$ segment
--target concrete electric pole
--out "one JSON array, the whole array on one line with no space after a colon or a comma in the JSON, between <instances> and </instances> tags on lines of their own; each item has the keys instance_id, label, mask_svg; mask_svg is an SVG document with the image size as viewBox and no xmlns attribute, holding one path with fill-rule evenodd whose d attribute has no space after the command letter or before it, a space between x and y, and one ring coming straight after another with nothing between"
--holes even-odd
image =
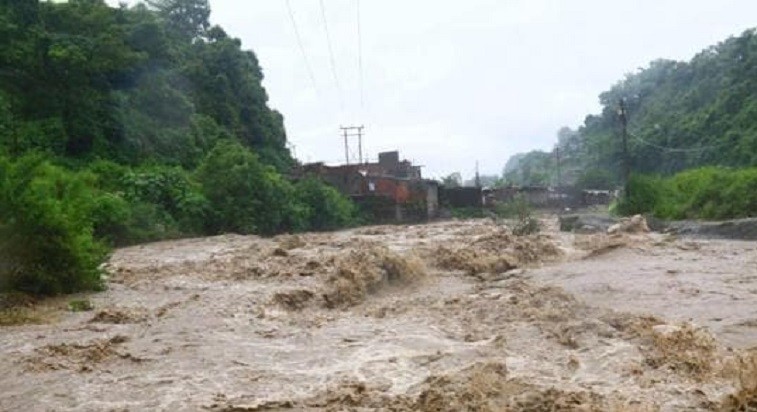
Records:
<instances>
[{"instance_id":1,"label":"concrete electric pole","mask_svg":"<svg viewBox=\"0 0 757 412\"><path fill-rule=\"evenodd\" d=\"M362 142L363 132L364 126L340 126L343 136L344 140L345 158L346 164L350 164L349 137L358 137L358 163L363 164Z\"/></svg>"},{"instance_id":2,"label":"concrete electric pole","mask_svg":"<svg viewBox=\"0 0 757 412\"><path fill-rule=\"evenodd\" d=\"M618 114L621 125L623 158L623 171L622 169L624 188L626 197L630 196L629 183L631 168L628 147L627 120L627 112L625 103L625 99L621 98L619 102Z\"/></svg>"}]
</instances>

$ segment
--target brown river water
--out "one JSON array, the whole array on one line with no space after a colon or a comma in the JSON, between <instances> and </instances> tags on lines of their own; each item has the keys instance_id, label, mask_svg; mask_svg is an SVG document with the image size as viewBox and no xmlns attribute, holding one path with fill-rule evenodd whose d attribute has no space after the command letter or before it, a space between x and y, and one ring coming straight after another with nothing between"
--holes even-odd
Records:
<instances>
[{"instance_id":1,"label":"brown river water","mask_svg":"<svg viewBox=\"0 0 757 412\"><path fill-rule=\"evenodd\" d=\"M0 327L0 410L6 411L248 411L281 410L334 411L461 411L614 411L749 410L757 406L757 294L757 242L681 239L662 234L576 235L557 232L555 218L545 218L541 235L513 236L505 223L486 220L440 222L426 225L370 227L331 233L265 238L232 235L155 243L117 250L107 264L108 290L76 297L92 301L92 312L67 312L69 297L45 301L29 309L38 323Z\"/></svg>"}]
</instances>

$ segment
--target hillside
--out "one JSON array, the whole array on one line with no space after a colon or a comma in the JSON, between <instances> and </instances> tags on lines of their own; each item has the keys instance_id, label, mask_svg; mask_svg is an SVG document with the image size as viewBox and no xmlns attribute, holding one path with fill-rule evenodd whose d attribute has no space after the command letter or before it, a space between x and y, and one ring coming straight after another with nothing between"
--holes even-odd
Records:
<instances>
[{"instance_id":1,"label":"hillside","mask_svg":"<svg viewBox=\"0 0 757 412\"><path fill-rule=\"evenodd\" d=\"M0 0L0 262L0 292L11 290L51 294L99 287L99 265L110 247L169 238L226 233L261 234L332 229L352 224L354 206L334 189L316 180L290 181L284 176L295 163L288 149L282 115L268 106L268 97L262 85L263 73L254 52L242 49L241 42L209 22L210 10L207 0L151 0L131 6L110 7L102 0L71 0L65 3L30 0Z\"/></svg>"},{"instance_id":2,"label":"hillside","mask_svg":"<svg viewBox=\"0 0 757 412\"><path fill-rule=\"evenodd\" d=\"M0 4L0 31L4 40L0 45L0 77L0 111L3 121L2 146L11 153L20 154L30 150L43 150L52 155L79 161L100 158L134 165L148 161L193 167L220 137L230 136L259 153L263 162L284 170L293 162L287 148L282 116L267 106L267 95L261 84L263 75L254 52L241 50L241 42L209 23L210 10L207 1L197 0L185 1L159 0L131 7L110 8L104 1L74 0L64 3L7 0Z\"/></svg>"},{"instance_id":3,"label":"hillside","mask_svg":"<svg viewBox=\"0 0 757 412\"><path fill-rule=\"evenodd\" d=\"M753 29L705 49L687 62L660 59L652 62L645 68L628 75L599 96L602 107L601 113L588 115L576 130L561 128L555 147L561 158L564 184L575 184L581 180L602 182L606 185L618 183L621 149L620 126L617 113L620 99L625 99L628 114L629 146L633 171L640 173L672 174L687 169L705 166L748 167L757 165L757 32ZM535 175L538 180L556 184L555 151L548 153L533 152L527 155L519 154L519 167L505 170L505 176L514 183L529 184ZM553 161L544 161L545 156Z\"/></svg>"}]
</instances>

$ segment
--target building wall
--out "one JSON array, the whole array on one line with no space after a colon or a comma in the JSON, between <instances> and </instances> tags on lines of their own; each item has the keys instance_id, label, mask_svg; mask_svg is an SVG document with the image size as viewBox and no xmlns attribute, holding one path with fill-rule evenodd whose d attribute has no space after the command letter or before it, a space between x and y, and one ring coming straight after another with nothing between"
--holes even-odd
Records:
<instances>
[{"instance_id":1,"label":"building wall","mask_svg":"<svg viewBox=\"0 0 757 412\"><path fill-rule=\"evenodd\" d=\"M426 189L426 197L427 215L429 219L435 219L439 214L439 186L434 183L428 182Z\"/></svg>"},{"instance_id":2,"label":"building wall","mask_svg":"<svg viewBox=\"0 0 757 412\"><path fill-rule=\"evenodd\" d=\"M438 209L438 185L434 182L422 180L420 167L414 166L408 161L400 161L399 153L395 151L380 153L378 163L353 164L336 166L327 166L323 163L309 164L301 167L298 174L318 176L335 187L342 193L353 198L375 221L411 221L426 220L436 216Z\"/></svg>"},{"instance_id":3,"label":"building wall","mask_svg":"<svg viewBox=\"0 0 757 412\"><path fill-rule=\"evenodd\" d=\"M477 187L458 187L452 188L440 187L439 192L439 200L442 205L446 207L459 208L468 208L470 207L479 208L483 206L483 193L481 188Z\"/></svg>"}]
</instances>

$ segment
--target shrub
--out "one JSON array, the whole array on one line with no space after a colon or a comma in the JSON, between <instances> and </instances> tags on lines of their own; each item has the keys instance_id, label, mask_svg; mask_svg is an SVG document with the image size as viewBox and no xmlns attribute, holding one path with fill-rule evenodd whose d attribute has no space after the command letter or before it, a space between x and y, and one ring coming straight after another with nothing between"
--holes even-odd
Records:
<instances>
[{"instance_id":1,"label":"shrub","mask_svg":"<svg viewBox=\"0 0 757 412\"><path fill-rule=\"evenodd\" d=\"M496 215L503 218L520 218L531 214L531 209L524 195L518 194L513 199L506 202L497 204L494 209Z\"/></svg>"},{"instance_id":2,"label":"shrub","mask_svg":"<svg viewBox=\"0 0 757 412\"><path fill-rule=\"evenodd\" d=\"M96 174L99 188L105 193L95 199L95 208L93 212L95 236L106 240L109 244L118 246L187 235L203 234L206 229L206 219L210 209L208 200L202 195L200 186L192 180L189 174L179 167L153 166L145 166L134 169L106 161L96 161L88 169Z\"/></svg>"},{"instance_id":3,"label":"shrub","mask_svg":"<svg viewBox=\"0 0 757 412\"><path fill-rule=\"evenodd\" d=\"M90 213L93 209L93 200L95 196L94 179L90 174L69 172L51 164L39 155L27 155L15 162L0 158L0 289L21 291L36 294L59 294L102 287L99 268L107 249L93 237L93 223Z\"/></svg>"},{"instance_id":4,"label":"shrub","mask_svg":"<svg viewBox=\"0 0 757 412\"><path fill-rule=\"evenodd\" d=\"M653 213L657 207L658 211L664 205L665 201L663 197L667 191L666 182L662 179L656 176L636 175L632 175L627 185L628 191L618 203L617 210L620 215L629 215L649 213Z\"/></svg>"},{"instance_id":5,"label":"shrub","mask_svg":"<svg viewBox=\"0 0 757 412\"><path fill-rule=\"evenodd\" d=\"M94 309L94 305L92 304L90 300L84 299L76 299L69 301L68 306L70 311L74 312L78 312L91 311Z\"/></svg>"},{"instance_id":6,"label":"shrub","mask_svg":"<svg viewBox=\"0 0 757 412\"><path fill-rule=\"evenodd\" d=\"M713 167L706 167L685 171L668 178L638 175L632 177L630 181L630 195L621 199L618 205L618 212L625 215L643 213L651 213L658 217L673 219L725 219L757 216L757 168L735 170Z\"/></svg>"},{"instance_id":7,"label":"shrub","mask_svg":"<svg viewBox=\"0 0 757 412\"><path fill-rule=\"evenodd\" d=\"M140 208L144 210L146 204L154 206L155 212L150 214L159 219L156 223L166 229L161 231L163 235L156 233L157 238L164 237L168 233L200 234L205 232L205 221L210 209L210 204L201 192L201 187L191 179L188 173L179 167L147 166L125 174L121 181L121 185L125 199L131 203L135 209Z\"/></svg>"},{"instance_id":8,"label":"shrub","mask_svg":"<svg viewBox=\"0 0 757 412\"><path fill-rule=\"evenodd\" d=\"M495 214L503 218L508 218L517 219L513 227L513 234L520 236L525 235L533 234L540 231L540 223L533 215L532 209L525 196L518 194L511 201L497 205L495 209Z\"/></svg>"},{"instance_id":9,"label":"shrub","mask_svg":"<svg viewBox=\"0 0 757 412\"><path fill-rule=\"evenodd\" d=\"M307 229L312 230L332 230L351 225L355 223L356 217L356 209L353 203L334 188L315 178L307 178L298 182L295 186L298 201L306 211L306 217Z\"/></svg>"},{"instance_id":10,"label":"shrub","mask_svg":"<svg viewBox=\"0 0 757 412\"><path fill-rule=\"evenodd\" d=\"M209 221L212 232L224 232L272 234L283 231L301 230L306 227L305 219L308 211L295 201L294 187L272 168L261 163L256 154L250 151L238 142L223 140L218 142L198 168L197 176L202 185L204 195L209 201L212 209Z\"/></svg>"},{"instance_id":11,"label":"shrub","mask_svg":"<svg viewBox=\"0 0 757 412\"><path fill-rule=\"evenodd\" d=\"M131 205L118 194L110 193L103 193L94 199L94 204L91 215L93 223L93 233L96 238L102 240L112 246L118 246L128 244L132 238L131 228L129 224L132 217Z\"/></svg>"}]
</instances>

